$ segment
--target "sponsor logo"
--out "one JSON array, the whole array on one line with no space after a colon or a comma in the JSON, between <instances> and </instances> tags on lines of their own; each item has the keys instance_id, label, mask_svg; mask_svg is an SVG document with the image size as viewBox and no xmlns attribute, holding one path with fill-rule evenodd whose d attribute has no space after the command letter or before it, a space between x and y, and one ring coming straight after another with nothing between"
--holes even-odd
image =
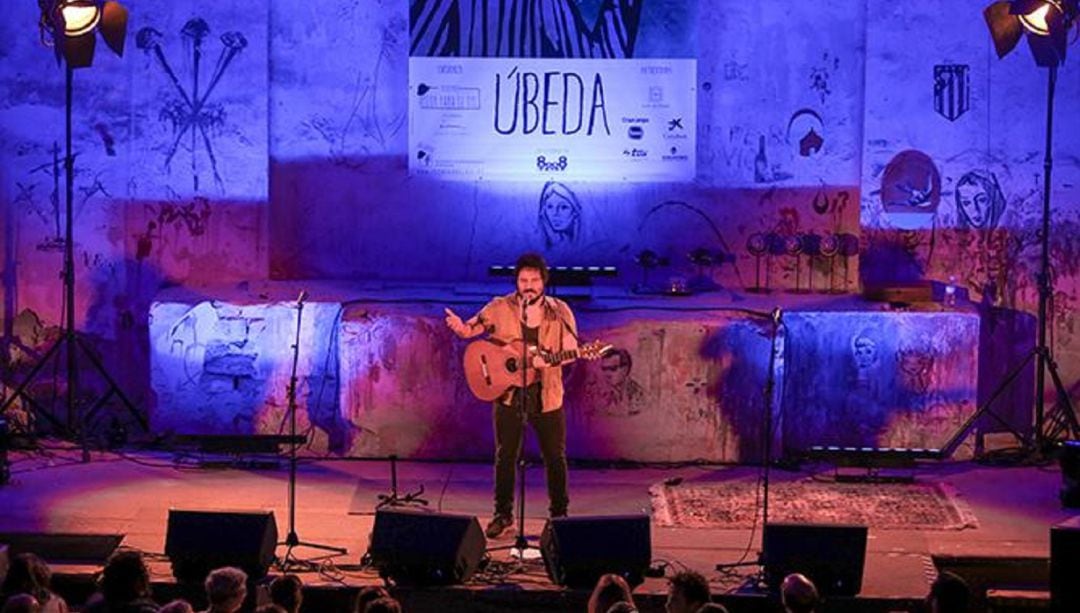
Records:
<instances>
[{"instance_id":1,"label":"sponsor logo","mask_svg":"<svg viewBox=\"0 0 1080 613\"><path fill-rule=\"evenodd\" d=\"M642 104L643 108L652 109L667 109L671 107L667 101L665 87L662 85L650 85L647 90L646 99Z\"/></svg>"},{"instance_id":2,"label":"sponsor logo","mask_svg":"<svg viewBox=\"0 0 1080 613\"><path fill-rule=\"evenodd\" d=\"M648 154L647 150L638 148L627 148L623 150L623 156L629 158L646 158Z\"/></svg>"},{"instance_id":3,"label":"sponsor logo","mask_svg":"<svg viewBox=\"0 0 1080 613\"><path fill-rule=\"evenodd\" d=\"M545 156L542 155L537 157L536 166L538 171L543 172L560 172L565 171L568 165L568 161L566 155L560 156L555 160L550 160Z\"/></svg>"},{"instance_id":4,"label":"sponsor logo","mask_svg":"<svg viewBox=\"0 0 1080 613\"><path fill-rule=\"evenodd\" d=\"M417 89L420 108L426 110L479 110L481 106L481 92L479 88L451 86L432 87L425 84L420 84Z\"/></svg>"},{"instance_id":5,"label":"sponsor logo","mask_svg":"<svg viewBox=\"0 0 1080 613\"><path fill-rule=\"evenodd\" d=\"M676 146L673 146L669 148L668 152L661 156L662 161L688 161L689 157L686 153L682 153L680 149Z\"/></svg>"},{"instance_id":6,"label":"sponsor logo","mask_svg":"<svg viewBox=\"0 0 1080 613\"><path fill-rule=\"evenodd\" d=\"M657 75L672 74L674 69L670 66L664 65L649 65L640 67L640 73L647 75Z\"/></svg>"},{"instance_id":7,"label":"sponsor logo","mask_svg":"<svg viewBox=\"0 0 1080 613\"><path fill-rule=\"evenodd\" d=\"M627 133L629 138L633 140L641 140L644 135L644 129L640 126L635 125L629 127Z\"/></svg>"},{"instance_id":8,"label":"sponsor logo","mask_svg":"<svg viewBox=\"0 0 1080 613\"><path fill-rule=\"evenodd\" d=\"M687 136L682 117L676 117L666 121L666 129L663 134L664 139L669 140L685 140L689 137Z\"/></svg>"}]
</instances>

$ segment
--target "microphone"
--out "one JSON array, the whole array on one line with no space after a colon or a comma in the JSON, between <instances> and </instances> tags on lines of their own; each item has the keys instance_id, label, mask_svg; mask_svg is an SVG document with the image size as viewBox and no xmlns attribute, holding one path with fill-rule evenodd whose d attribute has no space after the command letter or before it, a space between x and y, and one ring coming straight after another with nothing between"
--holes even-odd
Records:
<instances>
[{"instance_id":1,"label":"microphone","mask_svg":"<svg viewBox=\"0 0 1080 613\"><path fill-rule=\"evenodd\" d=\"M298 306L303 304L306 300L308 296L307 290L301 290L296 302Z\"/></svg>"}]
</instances>

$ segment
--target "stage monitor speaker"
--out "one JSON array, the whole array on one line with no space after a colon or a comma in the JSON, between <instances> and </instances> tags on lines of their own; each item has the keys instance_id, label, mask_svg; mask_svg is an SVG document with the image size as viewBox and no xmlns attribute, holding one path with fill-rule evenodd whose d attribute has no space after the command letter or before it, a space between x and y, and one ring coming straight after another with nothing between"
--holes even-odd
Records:
<instances>
[{"instance_id":1,"label":"stage monitor speaker","mask_svg":"<svg viewBox=\"0 0 1080 613\"><path fill-rule=\"evenodd\" d=\"M169 509L165 553L171 562L174 576L182 582L200 582L214 569L226 566L232 566L244 570L252 580L264 577L274 560L278 533L273 511L252 512L202 511Z\"/></svg>"},{"instance_id":2,"label":"stage monitor speaker","mask_svg":"<svg viewBox=\"0 0 1080 613\"><path fill-rule=\"evenodd\" d=\"M784 577L792 573L803 573L814 583L822 596L856 596L861 590L868 530L865 526L770 523L764 527L762 544L766 583L772 592L778 592Z\"/></svg>"},{"instance_id":3,"label":"stage monitor speaker","mask_svg":"<svg viewBox=\"0 0 1080 613\"><path fill-rule=\"evenodd\" d=\"M1080 611L1080 584L1076 580L1076 571L1080 566L1080 517L1074 517L1052 527L1050 531L1050 584L1051 610L1055 612L1071 612Z\"/></svg>"},{"instance_id":4,"label":"stage monitor speaker","mask_svg":"<svg viewBox=\"0 0 1080 613\"><path fill-rule=\"evenodd\" d=\"M561 518L548 521L541 536L541 551L549 577L557 584L581 588L593 588L600 576L610 573L622 576L632 585L640 584L651 562L651 545L650 522L648 515L628 515Z\"/></svg>"},{"instance_id":5,"label":"stage monitor speaker","mask_svg":"<svg viewBox=\"0 0 1080 613\"><path fill-rule=\"evenodd\" d=\"M486 541L476 517L403 509L383 509L376 512L367 558L384 579L389 579L398 584L425 585L442 585L460 583L469 579L479 566L486 548Z\"/></svg>"}]
</instances>

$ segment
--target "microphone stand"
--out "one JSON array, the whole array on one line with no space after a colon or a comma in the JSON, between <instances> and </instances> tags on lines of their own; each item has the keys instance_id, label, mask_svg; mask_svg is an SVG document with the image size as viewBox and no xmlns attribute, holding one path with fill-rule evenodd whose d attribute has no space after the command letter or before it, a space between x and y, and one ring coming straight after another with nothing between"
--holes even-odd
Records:
<instances>
[{"instance_id":1,"label":"microphone stand","mask_svg":"<svg viewBox=\"0 0 1080 613\"><path fill-rule=\"evenodd\" d=\"M286 552L279 562L282 572L289 572L294 566L307 567L312 563L295 558L293 549L300 546L331 552L332 555L344 555L348 551L344 548L303 541L298 537L295 518L296 512L297 452L299 445L296 422L297 409L296 400L297 373L303 304L307 297L307 291L301 291L297 301L297 319L290 380L287 389L287 409L290 415L290 444L288 490L288 512L289 530L285 541L279 545L286 545Z\"/></svg>"},{"instance_id":2,"label":"microphone stand","mask_svg":"<svg viewBox=\"0 0 1080 613\"><path fill-rule=\"evenodd\" d=\"M772 450L775 377L775 367L778 350L777 343L782 322L782 309L776 306L771 315L772 326L770 354L764 390L765 402L764 439L763 443L764 451L763 486L763 532L768 523L770 472L772 460ZM763 562L766 557L763 544L761 556Z\"/></svg>"},{"instance_id":3,"label":"microphone stand","mask_svg":"<svg viewBox=\"0 0 1080 613\"><path fill-rule=\"evenodd\" d=\"M527 320L526 311L528 304L522 295L521 314L520 321L522 332L522 351L519 366L521 373L521 386L518 393L518 408L521 421L521 435L519 443L518 466L518 520L517 533L513 545L492 548L487 551L511 550L511 555L522 560L539 557L537 546L529 544L524 527L526 484L526 465L525 450L526 428L528 418L526 402L527 396L527 377L530 366L528 359L529 348L525 338L525 330L527 326ZM531 549L535 553L527 556L525 552Z\"/></svg>"},{"instance_id":4,"label":"microphone stand","mask_svg":"<svg viewBox=\"0 0 1080 613\"><path fill-rule=\"evenodd\" d=\"M376 511L388 507L420 505L425 506L429 504L428 500L422 497L425 490L422 483L417 491L408 493L403 496L399 496L396 463L398 459L398 455L392 454L387 457L390 463L391 475L391 490L389 494L378 494L376 498L380 501L375 506Z\"/></svg>"},{"instance_id":5,"label":"microphone stand","mask_svg":"<svg viewBox=\"0 0 1080 613\"><path fill-rule=\"evenodd\" d=\"M771 328L770 351L765 383L763 391L764 402L763 441L762 480L763 484L762 503L762 547L755 560L716 564L715 569L721 571L740 566L760 566L763 571L768 561L768 553L765 549L764 532L768 524L769 512L770 472L772 460L773 419L774 407L775 371L778 350L777 344L783 324L782 319L782 310L779 306L770 313Z\"/></svg>"}]
</instances>

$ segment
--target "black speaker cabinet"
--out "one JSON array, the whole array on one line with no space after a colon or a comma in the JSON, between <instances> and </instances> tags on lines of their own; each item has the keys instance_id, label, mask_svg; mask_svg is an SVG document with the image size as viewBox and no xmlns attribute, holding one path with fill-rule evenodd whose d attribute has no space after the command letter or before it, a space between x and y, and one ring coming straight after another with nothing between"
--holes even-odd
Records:
<instances>
[{"instance_id":1,"label":"black speaker cabinet","mask_svg":"<svg viewBox=\"0 0 1080 613\"><path fill-rule=\"evenodd\" d=\"M1077 570L1080 566L1080 517L1074 517L1050 528L1050 582L1051 610L1055 612L1071 612L1080 611L1080 585L1077 581Z\"/></svg>"},{"instance_id":2,"label":"black speaker cabinet","mask_svg":"<svg viewBox=\"0 0 1080 613\"><path fill-rule=\"evenodd\" d=\"M609 573L621 575L632 585L640 584L651 562L651 538L649 517L644 515L555 518L547 523L541 537L541 551L549 576L555 583L572 587L592 588L600 576Z\"/></svg>"},{"instance_id":3,"label":"black speaker cabinet","mask_svg":"<svg viewBox=\"0 0 1080 613\"><path fill-rule=\"evenodd\" d=\"M232 566L244 570L252 580L264 576L275 559L275 552L278 536L277 527L273 512L234 512L169 509L165 551L171 562L174 576L182 582L198 582L203 580L210 571L225 566Z\"/></svg>"},{"instance_id":4,"label":"black speaker cabinet","mask_svg":"<svg viewBox=\"0 0 1080 613\"><path fill-rule=\"evenodd\" d=\"M369 560L379 571L381 576L400 584L427 585L441 585L458 583L468 580L477 569L485 551L486 541L476 517L400 509L377 510L368 553Z\"/></svg>"},{"instance_id":5,"label":"black speaker cabinet","mask_svg":"<svg viewBox=\"0 0 1080 613\"><path fill-rule=\"evenodd\" d=\"M822 596L855 596L860 592L865 559L868 527L843 525L819 525L788 523L771 523L766 525L763 534L763 548L766 582L772 592L778 592L784 577L792 573L802 573L812 580Z\"/></svg>"}]
</instances>

